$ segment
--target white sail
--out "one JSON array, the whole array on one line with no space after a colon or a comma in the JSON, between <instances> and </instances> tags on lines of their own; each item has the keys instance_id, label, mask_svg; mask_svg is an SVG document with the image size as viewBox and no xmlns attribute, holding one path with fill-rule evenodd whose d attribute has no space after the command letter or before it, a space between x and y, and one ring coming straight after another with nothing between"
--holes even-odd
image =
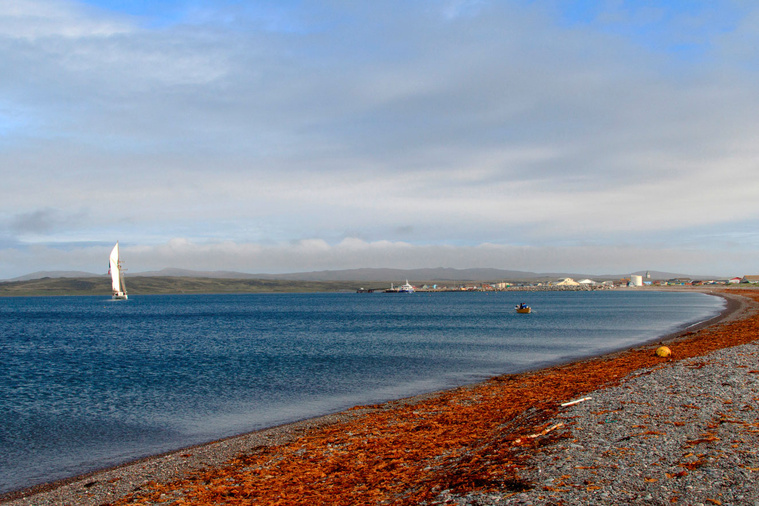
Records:
<instances>
[{"instance_id":1,"label":"white sail","mask_svg":"<svg viewBox=\"0 0 759 506\"><path fill-rule=\"evenodd\" d=\"M112 282L113 299L127 299L127 297L119 253L119 245L118 241L110 253L110 271Z\"/></svg>"}]
</instances>

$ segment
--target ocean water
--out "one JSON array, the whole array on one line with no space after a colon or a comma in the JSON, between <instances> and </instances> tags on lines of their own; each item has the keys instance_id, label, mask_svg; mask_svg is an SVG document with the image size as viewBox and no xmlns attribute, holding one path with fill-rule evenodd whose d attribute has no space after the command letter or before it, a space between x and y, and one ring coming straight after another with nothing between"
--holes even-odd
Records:
<instances>
[{"instance_id":1,"label":"ocean water","mask_svg":"<svg viewBox=\"0 0 759 506\"><path fill-rule=\"evenodd\" d=\"M702 294L624 290L588 292L384 294L280 294L133 296L126 302L100 297L0 298L0 493L71 476L161 452L348 408L470 383L498 374L515 372L634 345L712 317L725 308L723 299ZM531 315L517 315L513 307L524 300L534 308Z\"/></svg>"}]
</instances>

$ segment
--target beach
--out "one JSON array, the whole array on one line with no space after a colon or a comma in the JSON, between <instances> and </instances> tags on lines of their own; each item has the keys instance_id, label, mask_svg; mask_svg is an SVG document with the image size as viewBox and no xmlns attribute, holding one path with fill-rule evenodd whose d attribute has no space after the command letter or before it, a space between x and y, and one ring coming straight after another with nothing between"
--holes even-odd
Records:
<instances>
[{"instance_id":1,"label":"beach","mask_svg":"<svg viewBox=\"0 0 759 506\"><path fill-rule=\"evenodd\" d=\"M498 377L479 384L321 417L178 451L107 470L5 496L2 503L14 505L189 504L533 504L634 502L695 504L757 504L759 493L740 488L759 472L756 453L759 410L759 345L758 291L739 289L714 292L729 299L726 311L717 319L633 349L541 370ZM666 360L653 354L660 340L672 349L672 357ZM560 405L578 399L587 399L566 408Z\"/></svg>"}]
</instances>

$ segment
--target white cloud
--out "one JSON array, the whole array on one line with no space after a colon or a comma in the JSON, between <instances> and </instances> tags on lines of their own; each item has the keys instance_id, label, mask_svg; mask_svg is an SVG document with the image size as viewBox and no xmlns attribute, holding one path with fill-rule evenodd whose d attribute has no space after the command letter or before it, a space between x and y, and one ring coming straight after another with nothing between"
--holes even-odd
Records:
<instances>
[{"instance_id":1,"label":"white cloud","mask_svg":"<svg viewBox=\"0 0 759 506\"><path fill-rule=\"evenodd\" d=\"M353 258L377 263L424 259L438 265L522 257L513 253L533 246L532 257L557 260L593 258L582 245L612 248L618 265L629 259L624 251L673 251L690 245L691 238L741 237L759 218L756 117L759 100L756 71L739 53L742 42L756 35L750 12L735 32L723 31L711 52L694 62L668 51L653 51L597 24L565 26L544 6L520 2L463 2L325 5L265 14L281 29L243 12L198 15L160 28L138 26L133 19L61 0L16 0L0 16L0 242L19 248L121 238L126 244L141 244L161 261L191 259L219 265L251 254L269 269L308 270L310 265L353 266ZM677 257L701 268L703 257L743 261L743 253L713 257L711 245ZM502 257L485 255L478 245L495 243ZM665 24L670 16L659 16L629 26ZM707 18L690 12L689 26L699 26ZM624 11L619 11L613 27L625 25ZM185 237L188 244L166 243L170 237Z\"/></svg>"}]
</instances>

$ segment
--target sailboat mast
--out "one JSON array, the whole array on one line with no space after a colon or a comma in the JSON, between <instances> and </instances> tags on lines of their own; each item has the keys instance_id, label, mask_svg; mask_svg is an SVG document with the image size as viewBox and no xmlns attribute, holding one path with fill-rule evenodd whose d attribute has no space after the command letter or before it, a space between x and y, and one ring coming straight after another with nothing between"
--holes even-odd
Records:
<instances>
[{"instance_id":1,"label":"sailboat mast","mask_svg":"<svg viewBox=\"0 0 759 506\"><path fill-rule=\"evenodd\" d=\"M124 275L123 271L121 267L121 263L119 260L119 277L121 293L125 296L126 296L126 289L124 281Z\"/></svg>"}]
</instances>

